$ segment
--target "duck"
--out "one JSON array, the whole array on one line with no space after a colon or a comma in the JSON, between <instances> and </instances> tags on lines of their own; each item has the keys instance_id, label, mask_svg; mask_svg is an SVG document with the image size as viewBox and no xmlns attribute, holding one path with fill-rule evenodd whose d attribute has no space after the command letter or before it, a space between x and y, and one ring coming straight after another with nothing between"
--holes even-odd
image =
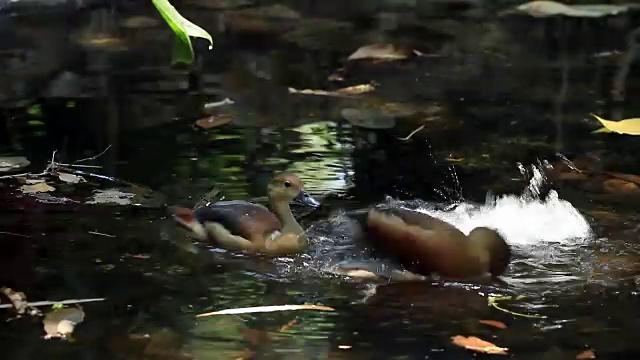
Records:
<instances>
[{"instance_id":1,"label":"duck","mask_svg":"<svg viewBox=\"0 0 640 360\"><path fill-rule=\"evenodd\" d=\"M268 202L270 209L262 205L240 200L220 201L194 209L182 207L175 207L170 210L176 223L188 231L197 240L210 242L219 247L228 250L267 255L272 257L293 255L304 251L308 246L308 238L303 228L297 221L292 213L290 206L292 202L312 208L318 208L322 204L305 191L302 180L297 175L285 172L274 175L267 186Z\"/></svg>"},{"instance_id":2,"label":"duck","mask_svg":"<svg viewBox=\"0 0 640 360\"><path fill-rule=\"evenodd\" d=\"M378 256L388 258L415 275L429 276L436 275L444 279L460 279L479 278L489 275L494 279L506 271L511 258L511 248L502 235L494 229L482 226L474 228L468 235L449 223L419 211L396 207L373 207L373 208L350 212L349 217L357 222L359 231L356 235L357 241L369 248Z\"/></svg>"}]
</instances>

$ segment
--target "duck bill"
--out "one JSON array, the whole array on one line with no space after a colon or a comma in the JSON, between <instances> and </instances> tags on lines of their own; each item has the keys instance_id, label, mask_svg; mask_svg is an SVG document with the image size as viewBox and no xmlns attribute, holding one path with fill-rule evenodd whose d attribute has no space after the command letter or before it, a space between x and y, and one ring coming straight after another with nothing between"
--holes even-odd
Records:
<instances>
[{"instance_id":1,"label":"duck bill","mask_svg":"<svg viewBox=\"0 0 640 360\"><path fill-rule=\"evenodd\" d=\"M322 204L305 191L301 191L293 200L294 203L313 208L317 208Z\"/></svg>"},{"instance_id":2,"label":"duck bill","mask_svg":"<svg viewBox=\"0 0 640 360\"><path fill-rule=\"evenodd\" d=\"M178 225L189 232L192 236L201 241L207 240L207 233L205 228L195 217L195 215L191 209L184 208L178 207L170 209L171 214Z\"/></svg>"}]
</instances>

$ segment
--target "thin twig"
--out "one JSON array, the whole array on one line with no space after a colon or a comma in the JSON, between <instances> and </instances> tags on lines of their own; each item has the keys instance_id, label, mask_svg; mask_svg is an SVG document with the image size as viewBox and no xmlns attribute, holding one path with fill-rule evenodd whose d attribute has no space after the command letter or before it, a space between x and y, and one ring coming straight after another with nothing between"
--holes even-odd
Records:
<instances>
[{"instance_id":1,"label":"thin twig","mask_svg":"<svg viewBox=\"0 0 640 360\"><path fill-rule=\"evenodd\" d=\"M15 236L27 238L30 238L30 236L28 235L19 234L10 232L0 231L0 234L10 235Z\"/></svg>"},{"instance_id":2,"label":"thin twig","mask_svg":"<svg viewBox=\"0 0 640 360\"><path fill-rule=\"evenodd\" d=\"M67 304L71 304L91 302L103 301L107 298L92 298L88 299L76 299L57 301L45 301L31 302L27 303L28 306L33 307L53 305L59 304L63 305ZM9 308L13 307L13 304L0 304L0 308Z\"/></svg>"},{"instance_id":3,"label":"thin twig","mask_svg":"<svg viewBox=\"0 0 640 360\"><path fill-rule=\"evenodd\" d=\"M73 162L75 164L82 162L88 161L90 160L94 160L102 155L108 151L111 147L111 145L108 145L103 151L96 155L86 158L78 160Z\"/></svg>"},{"instance_id":4,"label":"thin twig","mask_svg":"<svg viewBox=\"0 0 640 360\"><path fill-rule=\"evenodd\" d=\"M43 176L49 174L49 172L44 172L40 173L36 173L38 174L30 173L23 173L10 175L0 176L0 179L12 178L23 177L36 177Z\"/></svg>"},{"instance_id":5,"label":"thin twig","mask_svg":"<svg viewBox=\"0 0 640 360\"><path fill-rule=\"evenodd\" d=\"M407 141L414 135L418 132L425 128L425 126L424 124L417 128L413 131L407 136L403 138L397 138L402 141Z\"/></svg>"},{"instance_id":6,"label":"thin twig","mask_svg":"<svg viewBox=\"0 0 640 360\"><path fill-rule=\"evenodd\" d=\"M215 108L227 105L231 105L235 104L235 102L228 98L226 98L220 101L208 103L204 104L203 108L205 112L209 110L211 110Z\"/></svg>"},{"instance_id":7,"label":"thin twig","mask_svg":"<svg viewBox=\"0 0 640 360\"><path fill-rule=\"evenodd\" d=\"M56 166L55 160L55 156L57 152L57 150L54 150L52 154L51 161L50 163L45 170L45 174L47 172L54 171L55 169L55 164Z\"/></svg>"},{"instance_id":8,"label":"thin twig","mask_svg":"<svg viewBox=\"0 0 640 360\"><path fill-rule=\"evenodd\" d=\"M57 163L58 166L74 167L87 168L102 168L102 166L96 165L86 165L78 164L70 163L72 164L61 163Z\"/></svg>"},{"instance_id":9,"label":"thin twig","mask_svg":"<svg viewBox=\"0 0 640 360\"><path fill-rule=\"evenodd\" d=\"M32 174L30 173L22 173L18 174L8 175L0 176L0 179L11 178L19 177L24 176L28 176Z\"/></svg>"},{"instance_id":10,"label":"thin twig","mask_svg":"<svg viewBox=\"0 0 640 360\"><path fill-rule=\"evenodd\" d=\"M92 234L102 236L113 238L117 237L116 236L108 234L102 233L95 231L90 231L87 233Z\"/></svg>"}]
</instances>

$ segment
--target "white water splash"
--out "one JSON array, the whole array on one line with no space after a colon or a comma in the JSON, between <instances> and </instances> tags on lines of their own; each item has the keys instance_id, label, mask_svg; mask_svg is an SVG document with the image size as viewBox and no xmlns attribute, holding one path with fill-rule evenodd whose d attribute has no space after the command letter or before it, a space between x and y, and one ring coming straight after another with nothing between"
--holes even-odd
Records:
<instances>
[{"instance_id":1,"label":"white water splash","mask_svg":"<svg viewBox=\"0 0 640 360\"><path fill-rule=\"evenodd\" d=\"M509 243L520 246L537 245L544 243L579 244L591 237L593 233L589 224L579 211L568 201L560 199L555 191L550 191L546 199L539 199L540 189L546 180L538 167L532 166L532 176L528 186L521 196L508 195L497 198L489 197L484 205L475 205L467 203L461 203L452 211L440 211L423 207L417 210L451 223L467 234L474 228L480 226L485 226L496 229L506 238ZM525 172L523 167L521 171Z\"/></svg>"},{"instance_id":2,"label":"white water splash","mask_svg":"<svg viewBox=\"0 0 640 360\"><path fill-rule=\"evenodd\" d=\"M520 245L538 244L542 242L563 243L572 243L581 242L592 234L591 228L585 218L568 202L558 198L556 191L551 191L545 200L528 199L517 196L509 195L500 197L482 206L478 206L465 203L461 204L452 211L439 211L423 209L418 210L453 224L467 234L474 228L480 226L486 226L498 230L510 243Z\"/></svg>"}]
</instances>

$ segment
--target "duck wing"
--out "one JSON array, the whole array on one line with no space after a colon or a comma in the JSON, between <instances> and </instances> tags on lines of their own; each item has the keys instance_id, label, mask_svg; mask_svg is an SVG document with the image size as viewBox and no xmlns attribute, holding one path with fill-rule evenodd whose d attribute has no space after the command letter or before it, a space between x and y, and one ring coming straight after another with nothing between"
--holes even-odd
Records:
<instances>
[{"instance_id":1,"label":"duck wing","mask_svg":"<svg viewBox=\"0 0 640 360\"><path fill-rule=\"evenodd\" d=\"M417 274L426 275L435 272L443 276L458 277L464 277L472 266L475 270L476 264L470 263L471 259L467 256L469 244L466 235L454 226L444 221L423 213L399 208L370 210L367 219L367 240L373 247L374 251L380 255L393 258L408 270Z\"/></svg>"},{"instance_id":2,"label":"duck wing","mask_svg":"<svg viewBox=\"0 0 640 360\"><path fill-rule=\"evenodd\" d=\"M275 231L281 229L282 225L278 218L265 206L244 201L220 201L205 207L198 208L194 212L196 218L200 223L213 222L218 223L225 227L231 234L242 237L248 240L257 239L261 239Z\"/></svg>"},{"instance_id":3,"label":"duck wing","mask_svg":"<svg viewBox=\"0 0 640 360\"><path fill-rule=\"evenodd\" d=\"M389 215L398 216L405 224L419 227L425 230L429 230L443 232L449 232L453 233L457 236L466 236L460 230L453 225L447 222L424 213L412 210L401 208L383 208L385 209L375 210L389 216Z\"/></svg>"}]
</instances>

